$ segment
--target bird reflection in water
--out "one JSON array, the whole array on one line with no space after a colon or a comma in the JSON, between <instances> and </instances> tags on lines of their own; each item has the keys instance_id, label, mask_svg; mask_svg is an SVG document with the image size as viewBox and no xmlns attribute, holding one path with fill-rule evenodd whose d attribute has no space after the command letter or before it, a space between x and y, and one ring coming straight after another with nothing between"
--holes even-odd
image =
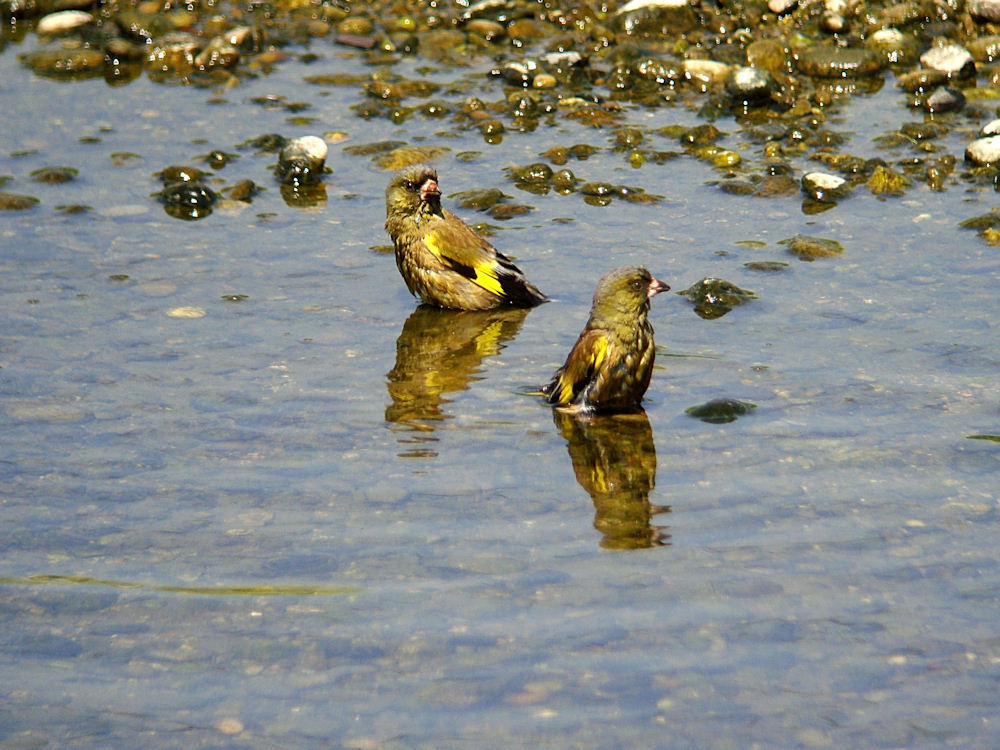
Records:
<instances>
[{"instance_id":1,"label":"bird reflection in water","mask_svg":"<svg viewBox=\"0 0 1000 750\"><path fill-rule=\"evenodd\" d=\"M462 311L442 309L421 305L407 319L398 338L395 366L387 373L387 387L392 403L386 408L385 420L404 429L399 442L417 444L400 455L407 457L432 457L437 455L432 446L437 439L433 434L442 421L449 418L443 407L450 402L446 394L467 390L471 381L479 380L483 360L498 353L518 332L528 312L527 308L502 308L485 311Z\"/></svg>"},{"instance_id":2,"label":"bird reflection in water","mask_svg":"<svg viewBox=\"0 0 1000 750\"><path fill-rule=\"evenodd\" d=\"M649 501L649 493L655 487L656 469L656 451L649 419L643 411L621 414L580 416L555 409L553 413L556 425L565 439L577 481L591 497L595 508L594 526L603 536L600 546L610 549L638 549L669 544L670 535L666 526L654 526L651 519L655 514L671 512L670 506L652 506Z\"/></svg>"}]
</instances>

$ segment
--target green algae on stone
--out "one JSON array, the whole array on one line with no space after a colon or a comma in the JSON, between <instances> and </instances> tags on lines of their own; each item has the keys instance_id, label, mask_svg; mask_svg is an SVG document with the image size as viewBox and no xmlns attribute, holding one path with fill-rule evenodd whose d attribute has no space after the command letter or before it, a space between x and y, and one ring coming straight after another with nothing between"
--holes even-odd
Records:
<instances>
[{"instance_id":1,"label":"green algae on stone","mask_svg":"<svg viewBox=\"0 0 1000 750\"><path fill-rule=\"evenodd\" d=\"M749 270L766 273L775 273L783 271L790 267L790 263L778 261L753 261L744 263L744 267Z\"/></svg>"},{"instance_id":2,"label":"green algae on stone","mask_svg":"<svg viewBox=\"0 0 1000 750\"><path fill-rule=\"evenodd\" d=\"M842 253L844 249L841 244L835 240L800 234L780 241L777 243L786 245L789 251L803 261L813 261L818 258L833 257Z\"/></svg>"},{"instance_id":3,"label":"green algae on stone","mask_svg":"<svg viewBox=\"0 0 1000 750\"><path fill-rule=\"evenodd\" d=\"M903 195L911 182L906 176L884 165L877 165L866 182L873 195L889 195L898 196Z\"/></svg>"},{"instance_id":4,"label":"green algae on stone","mask_svg":"<svg viewBox=\"0 0 1000 750\"><path fill-rule=\"evenodd\" d=\"M676 293L685 296L693 303L696 314L705 319L715 319L723 316L735 307L757 298L754 292L743 289L732 283L725 280L713 277L705 277L686 289Z\"/></svg>"},{"instance_id":5,"label":"green algae on stone","mask_svg":"<svg viewBox=\"0 0 1000 750\"><path fill-rule=\"evenodd\" d=\"M13 211L30 209L39 203L39 199L31 196L24 195L6 192L0 192L0 211Z\"/></svg>"},{"instance_id":6,"label":"green algae on stone","mask_svg":"<svg viewBox=\"0 0 1000 750\"><path fill-rule=\"evenodd\" d=\"M507 195L497 188L490 188L486 189L462 191L448 196L455 201L460 208L481 211L485 211L502 202L510 199L512 197Z\"/></svg>"},{"instance_id":7,"label":"green algae on stone","mask_svg":"<svg viewBox=\"0 0 1000 750\"><path fill-rule=\"evenodd\" d=\"M74 180L80 171L71 167L47 167L41 169L35 170L30 173L30 177L38 182L53 184L65 183Z\"/></svg>"},{"instance_id":8,"label":"green algae on stone","mask_svg":"<svg viewBox=\"0 0 1000 750\"><path fill-rule=\"evenodd\" d=\"M718 398L699 405L693 406L685 409L685 413L706 423L717 424L731 423L741 416L747 415L757 408L756 404L731 398Z\"/></svg>"}]
</instances>

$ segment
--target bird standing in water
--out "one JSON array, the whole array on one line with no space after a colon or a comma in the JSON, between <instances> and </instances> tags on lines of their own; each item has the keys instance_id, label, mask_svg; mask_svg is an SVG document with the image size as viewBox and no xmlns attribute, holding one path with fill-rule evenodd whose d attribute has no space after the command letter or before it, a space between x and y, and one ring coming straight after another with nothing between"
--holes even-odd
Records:
<instances>
[{"instance_id":1,"label":"bird standing in water","mask_svg":"<svg viewBox=\"0 0 1000 750\"><path fill-rule=\"evenodd\" d=\"M655 355L654 330L648 319L651 298L671 287L652 276L649 271L641 267L622 267L609 272L599 281L588 321L564 364L542 390L549 403L577 413L625 411L638 408L650 382Z\"/></svg>"},{"instance_id":2,"label":"bird standing in water","mask_svg":"<svg viewBox=\"0 0 1000 750\"><path fill-rule=\"evenodd\" d=\"M410 292L428 304L444 308L483 310L504 306L531 307L547 301L546 296L527 280L515 264L455 215L442 208L436 170L426 165L414 165L398 173L389 184L386 191L386 229L393 241L397 266Z\"/></svg>"}]
</instances>

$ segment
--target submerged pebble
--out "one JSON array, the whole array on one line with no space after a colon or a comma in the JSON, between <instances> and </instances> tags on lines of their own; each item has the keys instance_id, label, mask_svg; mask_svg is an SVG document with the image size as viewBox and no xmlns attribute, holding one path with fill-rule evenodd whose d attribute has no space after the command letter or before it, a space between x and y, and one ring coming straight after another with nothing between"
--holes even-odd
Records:
<instances>
[{"instance_id":1,"label":"submerged pebble","mask_svg":"<svg viewBox=\"0 0 1000 750\"><path fill-rule=\"evenodd\" d=\"M843 246L835 240L800 234L778 242L787 246L789 252L797 256L800 260L813 261L818 258L831 257L841 254L844 250Z\"/></svg>"},{"instance_id":2,"label":"submerged pebble","mask_svg":"<svg viewBox=\"0 0 1000 750\"><path fill-rule=\"evenodd\" d=\"M751 413L753 409L757 408L756 404L731 398L718 398L702 404L686 408L685 413L706 423L717 424L731 423L741 416Z\"/></svg>"},{"instance_id":3,"label":"submerged pebble","mask_svg":"<svg viewBox=\"0 0 1000 750\"><path fill-rule=\"evenodd\" d=\"M29 196L6 192L0 192L0 211L10 211L25 210L33 207L39 203L39 199Z\"/></svg>"}]
</instances>

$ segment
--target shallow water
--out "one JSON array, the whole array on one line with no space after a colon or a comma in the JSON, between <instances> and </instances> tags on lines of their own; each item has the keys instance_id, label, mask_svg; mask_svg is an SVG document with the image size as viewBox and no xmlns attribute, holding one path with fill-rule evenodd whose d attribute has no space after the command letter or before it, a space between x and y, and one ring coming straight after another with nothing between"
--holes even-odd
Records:
<instances>
[{"instance_id":1,"label":"shallow water","mask_svg":"<svg viewBox=\"0 0 1000 750\"><path fill-rule=\"evenodd\" d=\"M728 195L713 184L723 173L686 155L633 170L605 131L564 120L490 145L476 132L417 117L401 125L355 117L356 89L307 85L306 74L368 70L343 49L316 43L319 63L291 62L224 92L137 81L113 89L100 80L64 83L31 76L16 60L32 39L0 53L4 190L39 197L36 209L2 213L0 533L0 747L560 747L995 746L1000 739L998 447L998 429L997 250L956 224L995 205L995 193L954 179L941 194L915 184L900 198L877 199L862 187L831 211L806 216L799 195L768 199ZM437 163L445 194L496 186L535 210L495 225L494 239L554 301L527 313L459 314L417 309L385 251L383 190L388 176L368 158L331 146L325 203L289 206L269 171L275 157L236 146L261 134L334 133L348 146L388 139L451 149ZM754 291L759 298L714 321L697 317L684 297L661 294L652 305L660 354L643 415L575 424L526 394L560 364L583 324L596 279L612 266L642 263L677 290L714 275ZM217 174L225 186L247 177L268 188L249 204L226 204L198 222L170 218L155 199L155 172L216 148L241 154ZM604 148L570 166L579 178L635 185L665 198L658 204L587 205L580 195L526 194L506 179L503 168L534 161L549 147L583 142ZM915 118L891 83L846 105L837 129L854 134L842 150L882 158L874 138ZM699 422L684 409L722 396L752 402L757 409L725 425ZM836 239L846 251L811 263L797 260L779 242L798 233ZM630 113L646 129L701 124L693 111L680 106ZM268 94L311 103L309 127L252 100ZM29 173L44 166L75 166L80 177L61 186L33 182ZM745 159L764 160L725 117L716 123ZM978 124L969 119L940 142L959 157ZM789 262L781 273L755 273L745 262ZM499 99L500 87L470 72L469 82ZM652 134L652 148L680 150L675 140ZM395 69L412 77L425 61L410 61Z\"/></svg>"}]
</instances>

